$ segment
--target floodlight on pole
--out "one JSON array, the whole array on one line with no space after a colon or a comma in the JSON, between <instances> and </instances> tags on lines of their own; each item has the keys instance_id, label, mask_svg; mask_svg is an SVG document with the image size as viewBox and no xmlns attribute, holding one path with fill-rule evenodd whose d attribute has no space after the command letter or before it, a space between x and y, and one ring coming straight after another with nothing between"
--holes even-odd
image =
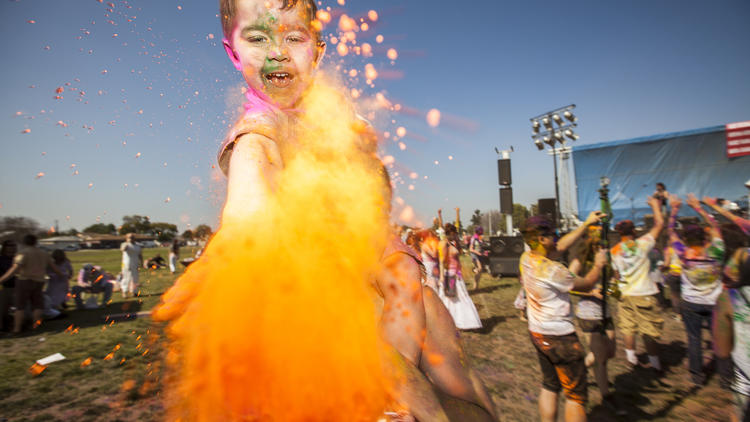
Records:
<instances>
[{"instance_id":1,"label":"floodlight on pole","mask_svg":"<svg viewBox=\"0 0 750 422\"><path fill-rule=\"evenodd\" d=\"M565 157L569 152L569 148L565 147L566 138L573 140L579 139L578 135L574 133L572 129L576 127L577 117L570 111L575 108L576 104L570 104L531 118L532 129L533 133L532 138L538 150L545 150L545 143L551 148L550 152L553 157L554 172L555 178L555 196L556 200L555 215L556 225L561 223L562 220L560 210L560 199L558 183L557 162L558 156ZM556 146L557 142L561 144L561 149ZM540 128L543 124L544 129Z\"/></svg>"},{"instance_id":2,"label":"floodlight on pole","mask_svg":"<svg viewBox=\"0 0 750 422\"><path fill-rule=\"evenodd\" d=\"M533 133L538 134L540 131L540 124L538 120L532 120L532 127Z\"/></svg>"}]
</instances>

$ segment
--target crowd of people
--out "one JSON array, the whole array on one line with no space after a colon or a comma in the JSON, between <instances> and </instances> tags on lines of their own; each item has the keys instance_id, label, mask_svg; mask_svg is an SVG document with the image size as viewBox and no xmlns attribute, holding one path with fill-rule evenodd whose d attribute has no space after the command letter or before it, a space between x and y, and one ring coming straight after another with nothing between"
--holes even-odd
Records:
<instances>
[{"instance_id":1,"label":"crowd of people","mask_svg":"<svg viewBox=\"0 0 750 422\"><path fill-rule=\"evenodd\" d=\"M122 258L121 272L115 275L92 263L84 263L76 275L70 261L63 250L56 249L49 253L39 248L37 236L30 234L23 237L21 249L13 239L3 240L0 252L0 282L2 286L0 293L0 330L21 333L30 314L33 328L39 326L43 320L64 317L69 306L68 302L72 299L76 309L92 309L106 306L111 302L113 291L121 291L123 298L133 297L138 294L139 268L155 270L167 266L167 262L158 254L148 260L144 261L141 247L135 241L134 234L128 234L120 247ZM172 275L176 272L177 261L179 257L179 242L176 238L169 246L169 268Z\"/></svg>"},{"instance_id":2,"label":"crowd of people","mask_svg":"<svg viewBox=\"0 0 750 422\"><path fill-rule=\"evenodd\" d=\"M603 397L603 404L617 414L625 414L609 384L606 362L615 356L615 332L621 332L627 364L632 369L638 366L650 369L656 377L663 375L660 344L667 307L671 305L673 316L684 323L687 340L688 366L693 384L699 388L705 383L707 374L703 359L702 327L710 327L716 364L722 385L733 389L736 401L735 420L745 420L750 394L750 360L750 338L743 336L750 327L750 303L745 299L750 292L750 263L748 256L749 221L721 206L715 198L704 197L702 202L689 193L685 201L700 217L702 222L678 218L684 202L661 184L647 202L653 212L653 226L639 232L632 220L619 221L614 228L620 239L611 248L602 236L602 223L610 216L598 211L592 212L581 226L559 238L550 219L536 216L528 219L523 230L524 239L529 249L520 258L520 279L526 299L525 303L531 341L537 351L542 378L539 408L542 421L557 421L557 402L560 391L565 397L565 421L586 420L585 406L587 401L587 368L593 366L596 383ZM637 336L642 338L648 360L642 362L636 352ZM705 207L723 216L728 221L721 226ZM583 332L588 352L581 343L577 331ZM669 290L669 301L665 296L665 284Z\"/></svg>"}]
</instances>

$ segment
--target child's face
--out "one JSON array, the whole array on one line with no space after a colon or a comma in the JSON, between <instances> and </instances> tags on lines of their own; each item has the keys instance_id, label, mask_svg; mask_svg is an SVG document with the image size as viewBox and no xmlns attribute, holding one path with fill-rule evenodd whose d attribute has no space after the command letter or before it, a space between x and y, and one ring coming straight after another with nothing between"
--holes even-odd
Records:
<instances>
[{"instance_id":1,"label":"child's face","mask_svg":"<svg viewBox=\"0 0 750 422\"><path fill-rule=\"evenodd\" d=\"M280 10L282 2L278 0L236 0L236 14L230 39L224 44L230 59L237 69L241 71L245 80L250 87L267 95L281 107L286 108L294 106L311 82L314 70L323 54L325 47L324 43L318 44L314 33L310 27L303 1L299 1L292 9Z\"/></svg>"}]
</instances>

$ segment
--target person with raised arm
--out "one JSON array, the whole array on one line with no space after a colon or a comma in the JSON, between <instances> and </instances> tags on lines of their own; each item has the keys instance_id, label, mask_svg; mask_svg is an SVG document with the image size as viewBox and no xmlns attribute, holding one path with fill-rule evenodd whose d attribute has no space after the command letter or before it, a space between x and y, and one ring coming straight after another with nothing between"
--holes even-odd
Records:
<instances>
[{"instance_id":1,"label":"person with raised arm","mask_svg":"<svg viewBox=\"0 0 750 422\"><path fill-rule=\"evenodd\" d=\"M716 198L705 196L702 198L702 202L741 228L745 235L750 236L750 220L742 218L741 216L732 213L718 204Z\"/></svg>"},{"instance_id":2,"label":"person with raised arm","mask_svg":"<svg viewBox=\"0 0 750 422\"><path fill-rule=\"evenodd\" d=\"M680 198L675 195L670 196L671 211L668 228L670 243L681 263L681 312L688 339L688 359L692 382L700 387L705 381L706 377L703 371L702 342L702 326L705 321L710 327L713 309L722 290L721 278L725 249L719 225L702 207L699 201L692 193L687 196L687 204L695 210L709 226L708 232L698 225L690 224L684 226L682 238L675 229L677 215L682 204Z\"/></svg>"},{"instance_id":3,"label":"person with raised arm","mask_svg":"<svg viewBox=\"0 0 750 422\"><path fill-rule=\"evenodd\" d=\"M648 254L656 244L656 240L663 227L664 222L661 210L661 200L651 195L647 202L654 214L654 226L645 234L636 239L634 223L630 220L620 221L615 227L622 240L611 249L612 264L621 294L619 306L619 329L623 332L627 362L632 366L639 364L636 354L636 333L642 335L651 367L657 371L662 370L659 358L657 339L661 337L664 322L660 303L657 297L659 290L657 285L649 276L650 264Z\"/></svg>"},{"instance_id":4,"label":"person with raised arm","mask_svg":"<svg viewBox=\"0 0 750 422\"><path fill-rule=\"evenodd\" d=\"M528 302L528 321L531 340L536 349L542 372L542 386L539 398L539 409L542 421L549 422L556 421L558 396L562 389L565 399L565 421L586 421L585 407L588 398L586 367L584 361L584 350L576 334L569 292L573 290L585 292L591 290L599 279L603 268L607 261L606 250L602 249L596 253L591 270L583 277L577 276L562 264L551 259L552 255L569 247L582 235L588 226L598 223L604 214L595 210L588 217L582 226L569 233L557 242L552 223L542 216L528 218L523 234L525 241L531 248L520 257L520 271Z\"/></svg>"}]
</instances>

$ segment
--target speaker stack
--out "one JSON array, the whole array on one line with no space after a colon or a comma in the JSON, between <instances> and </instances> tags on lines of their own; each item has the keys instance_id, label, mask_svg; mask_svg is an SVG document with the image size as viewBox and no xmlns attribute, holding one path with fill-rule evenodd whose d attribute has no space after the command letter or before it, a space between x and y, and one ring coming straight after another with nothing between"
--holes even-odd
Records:
<instances>
[{"instance_id":1,"label":"speaker stack","mask_svg":"<svg viewBox=\"0 0 750 422\"><path fill-rule=\"evenodd\" d=\"M490 236L489 272L493 276L519 276L519 269L520 257L524 250L524 242L522 237L518 236Z\"/></svg>"},{"instance_id":2,"label":"speaker stack","mask_svg":"<svg viewBox=\"0 0 750 422\"><path fill-rule=\"evenodd\" d=\"M555 216L556 212L556 202L555 198L546 198L538 200L538 211L539 215L545 216L553 224L553 228L557 228L556 220Z\"/></svg>"}]
</instances>

